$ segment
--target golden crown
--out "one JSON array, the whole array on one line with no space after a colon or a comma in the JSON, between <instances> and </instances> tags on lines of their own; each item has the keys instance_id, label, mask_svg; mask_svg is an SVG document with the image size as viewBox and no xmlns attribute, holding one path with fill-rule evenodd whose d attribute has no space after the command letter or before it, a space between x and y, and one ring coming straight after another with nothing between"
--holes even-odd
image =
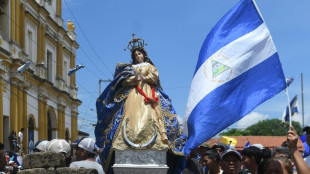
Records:
<instances>
[{"instance_id":1,"label":"golden crown","mask_svg":"<svg viewBox=\"0 0 310 174\"><path fill-rule=\"evenodd\" d=\"M132 33L132 35L133 39L129 41L128 45L126 46L128 47L123 50L130 49L132 51L133 49L138 47L143 48L144 48L144 44L146 46L147 44L145 43L143 38L136 38L134 33Z\"/></svg>"}]
</instances>

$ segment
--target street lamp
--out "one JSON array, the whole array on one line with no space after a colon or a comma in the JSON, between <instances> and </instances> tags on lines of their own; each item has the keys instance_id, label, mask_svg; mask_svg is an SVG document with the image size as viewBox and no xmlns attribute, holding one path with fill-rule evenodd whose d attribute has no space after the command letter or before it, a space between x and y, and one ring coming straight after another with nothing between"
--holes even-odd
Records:
<instances>
[{"instance_id":1,"label":"street lamp","mask_svg":"<svg viewBox=\"0 0 310 174\"><path fill-rule=\"evenodd\" d=\"M101 82L111 82L111 80L110 79L106 80L99 79L99 97L101 93Z\"/></svg>"}]
</instances>

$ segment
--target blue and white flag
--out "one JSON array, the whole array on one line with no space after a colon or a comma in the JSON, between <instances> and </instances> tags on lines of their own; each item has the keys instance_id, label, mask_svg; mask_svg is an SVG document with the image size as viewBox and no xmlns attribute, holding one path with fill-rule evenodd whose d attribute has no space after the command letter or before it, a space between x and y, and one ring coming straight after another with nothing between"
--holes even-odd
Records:
<instances>
[{"instance_id":1,"label":"blue and white flag","mask_svg":"<svg viewBox=\"0 0 310 174\"><path fill-rule=\"evenodd\" d=\"M248 140L244 147L244 149L250 147L251 145L249 141Z\"/></svg>"},{"instance_id":2,"label":"blue and white flag","mask_svg":"<svg viewBox=\"0 0 310 174\"><path fill-rule=\"evenodd\" d=\"M291 110L291 116L296 115L294 114L298 114L298 97L297 95L291 100L290 104ZM287 106L283 113L282 120L283 123L291 121L290 120L289 110L288 106Z\"/></svg>"},{"instance_id":3,"label":"blue and white flag","mask_svg":"<svg viewBox=\"0 0 310 174\"><path fill-rule=\"evenodd\" d=\"M200 51L199 57L192 82L185 115L184 118L184 132L187 136L187 142L184 148L185 155L189 155L190 151L202 143L211 138L221 131L242 118L260 104L269 99L281 91L286 87L286 82L276 48L275 47L268 29L257 8L252 0L241 0L238 4L233 7L215 26L207 36Z\"/></svg>"}]
</instances>

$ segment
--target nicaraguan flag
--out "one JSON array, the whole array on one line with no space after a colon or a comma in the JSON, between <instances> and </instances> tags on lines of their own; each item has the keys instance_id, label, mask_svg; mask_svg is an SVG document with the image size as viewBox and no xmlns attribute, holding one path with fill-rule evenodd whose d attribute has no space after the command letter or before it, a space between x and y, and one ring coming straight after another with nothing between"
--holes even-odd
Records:
<instances>
[{"instance_id":1,"label":"nicaraguan flag","mask_svg":"<svg viewBox=\"0 0 310 174\"><path fill-rule=\"evenodd\" d=\"M286 87L286 83L281 64L275 47L268 29L257 8L252 0L241 0L238 4L231 9L216 25L207 36L200 51L199 57L192 82L185 115L184 120L184 132L188 138L184 148L185 155L189 154L191 150L242 118L260 104L269 99L281 91Z\"/></svg>"},{"instance_id":2,"label":"nicaraguan flag","mask_svg":"<svg viewBox=\"0 0 310 174\"><path fill-rule=\"evenodd\" d=\"M292 116L296 114L298 114L298 97L297 95L291 100L290 104L291 110L291 114ZM285 122L289 122L290 118L289 117L289 110L288 106L287 106L283 113L282 120L283 124Z\"/></svg>"},{"instance_id":3,"label":"nicaraguan flag","mask_svg":"<svg viewBox=\"0 0 310 174\"><path fill-rule=\"evenodd\" d=\"M250 147L251 145L249 141L248 140L244 147L244 149Z\"/></svg>"}]
</instances>

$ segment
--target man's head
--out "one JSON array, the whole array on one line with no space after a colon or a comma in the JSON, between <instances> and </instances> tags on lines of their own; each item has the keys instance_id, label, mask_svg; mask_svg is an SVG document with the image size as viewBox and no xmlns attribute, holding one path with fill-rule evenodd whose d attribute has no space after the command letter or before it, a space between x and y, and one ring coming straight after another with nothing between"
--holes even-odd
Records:
<instances>
[{"instance_id":1,"label":"man's head","mask_svg":"<svg viewBox=\"0 0 310 174\"><path fill-rule=\"evenodd\" d=\"M71 149L70 145L66 140L62 139L54 139L46 143L45 148L46 151L50 151L59 153L60 152L64 154L66 158L70 157L71 155Z\"/></svg>"},{"instance_id":2,"label":"man's head","mask_svg":"<svg viewBox=\"0 0 310 174\"><path fill-rule=\"evenodd\" d=\"M76 154L76 160L78 161L85 160L89 158L94 158L96 154L95 141L93 138L87 138L83 137L76 143L71 146L76 149L75 156Z\"/></svg>"},{"instance_id":3,"label":"man's head","mask_svg":"<svg viewBox=\"0 0 310 174\"><path fill-rule=\"evenodd\" d=\"M51 151L59 153L60 152L65 155L66 161L66 166L70 166L69 165L71 161L71 147L70 145L66 140L62 139L54 139L46 143L45 148L46 151Z\"/></svg>"},{"instance_id":4,"label":"man's head","mask_svg":"<svg viewBox=\"0 0 310 174\"><path fill-rule=\"evenodd\" d=\"M24 128L21 128L20 131L23 132L24 130Z\"/></svg>"},{"instance_id":5,"label":"man's head","mask_svg":"<svg viewBox=\"0 0 310 174\"><path fill-rule=\"evenodd\" d=\"M38 141L35 145L34 152L42 152L46 151L46 144L50 141L45 140L42 140Z\"/></svg>"},{"instance_id":6,"label":"man's head","mask_svg":"<svg viewBox=\"0 0 310 174\"><path fill-rule=\"evenodd\" d=\"M261 162L262 154L262 150L257 147L253 146L249 146L251 147L246 148L242 151L244 164L247 169L253 169L254 166L257 169L260 162Z\"/></svg>"},{"instance_id":7,"label":"man's head","mask_svg":"<svg viewBox=\"0 0 310 174\"><path fill-rule=\"evenodd\" d=\"M208 143L205 142L201 144L198 148L198 152L201 156L202 155L206 152L211 149Z\"/></svg>"},{"instance_id":8,"label":"man's head","mask_svg":"<svg viewBox=\"0 0 310 174\"><path fill-rule=\"evenodd\" d=\"M220 155L221 156L223 152L227 150L228 149L226 144L222 143L216 143L216 144L212 146L212 149L217 151Z\"/></svg>"},{"instance_id":9,"label":"man's head","mask_svg":"<svg viewBox=\"0 0 310 174\"><path fill-rule=\"evenodd\" d=\"M223 173L228 174L238 174L240 172L242 163L242 159L241 154L237 151L233 149L229 149L223 153L221 159L222 159L221 168L222 166Z\"/></svg>"},{"instance_id":10,"label":"man's head","mask_svg":"<svg viewBox=\"0 0 310 174\"><path fill-rule=\"evenodd\" d=\"M213 168L217 168L221 161L221 159L219 155L216 151L212 150L208 150L208 151L204 153L202 158L203 158L202 160L203 164L207 169L211 170Z\"/></svg>"},{"instance_id":11,"label":"man's head","mask_svg":"<svg viewBox=\"0 0 310 174\"><path fill-rule=\"evenodd\" d=\"M306 141L309 146L310 144L310 126L306 126L303 128L303 132L306 132Z\"/></svg>"}]
</instances>

